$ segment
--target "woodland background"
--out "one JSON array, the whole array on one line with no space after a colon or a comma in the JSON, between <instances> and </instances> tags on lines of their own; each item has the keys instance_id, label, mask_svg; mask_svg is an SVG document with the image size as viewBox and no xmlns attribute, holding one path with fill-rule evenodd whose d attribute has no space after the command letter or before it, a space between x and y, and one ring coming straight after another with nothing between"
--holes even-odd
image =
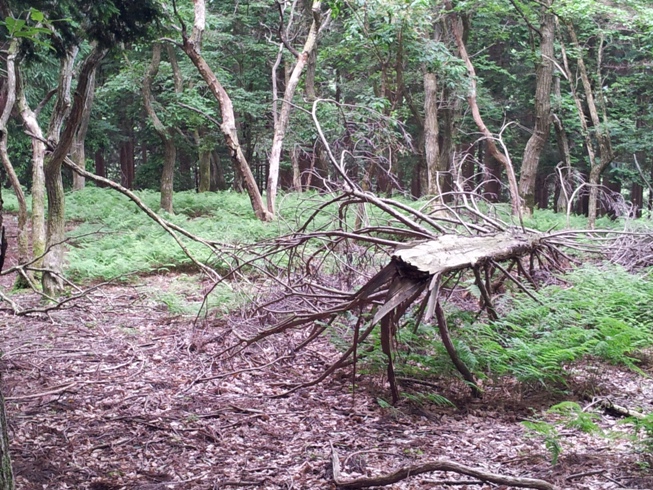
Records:
<instances>
[{"instance_id":1,"label":"woodland background","mask_svg":"<svg viewBox=\"0 0 653 490\"><path fill-rule=\"evenodd\" d=\"M11 452L20 488L217 488L233 486L276 488L334 488L347 479L368 479L355 488L385 484L408 489L416 480L385 482L375 479L398 465L412 475L445 456L474 466L466 482L455 469L419 480L420 488L496 483L537 488L651 488L653 416L650 412L653 323L651 312L653 249L650 226L653 198L652 115L653 7L645 0L342 0L160 1L0 1L3 47L0 53L0 132L4 209L1 364L12 438L1 440L3 488L13 488L7 455ZM527 245L429 275L404 276L397 255L408 240L528 238ZM348 452L341 477L336 449ZM489 480L485 470L507 475L508 480ZM434 308L436 322L423 319Z\"/></svg>"}]
</instances>

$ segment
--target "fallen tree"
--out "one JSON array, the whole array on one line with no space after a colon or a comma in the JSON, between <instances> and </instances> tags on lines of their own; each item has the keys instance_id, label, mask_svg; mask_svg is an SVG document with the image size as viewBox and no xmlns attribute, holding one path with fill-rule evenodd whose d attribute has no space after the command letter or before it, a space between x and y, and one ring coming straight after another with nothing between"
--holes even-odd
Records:
<instances>
[{"instance_id":1,"label":"fallen tree","mask_svg":"<svg viewBox=\"0 0 653 490\"><path fill-rule=\"evenodd\" d=\"M495 306L495 296L508 281L537 302L538 276L550 276L552 272L562 272L583 255L617 249L623 241L624 231L571 230L544 233L501 219L501 214L474 192L465 191L461 186L443 199L439 196L419 207L364 191L349 175L346 168L346 150L337 159L328 144L316 116L317 100L313 107L314 122L339 179L328 184L334 197L328 201L320 200L297 232L244 249L243 260L222 281L251 267L270 278L260 301L254 303L252 309L259 317L266 316L269 326L252 335L237 335L238 340L226 350L233 353L271 336L298 329L305 334L291 350L300 351L344 318L352 332L339 358L315 379L289 386L280 396L319 383L339 368L353 364L355 377L358 354L378 326L381 348L386 360L387 379L394 404L400 399L394 367L396 333L405 323L405 315L414 320L414 332L422 322L435 320L442 342L452 362L477 398L483 392L470 370L459 357L450 335L443 304L461 280L471 281L479 291L479 308L493 321L501 314ZM275 284L276 295L270 299L270 284Z\"/></svg>"}]
</instances>

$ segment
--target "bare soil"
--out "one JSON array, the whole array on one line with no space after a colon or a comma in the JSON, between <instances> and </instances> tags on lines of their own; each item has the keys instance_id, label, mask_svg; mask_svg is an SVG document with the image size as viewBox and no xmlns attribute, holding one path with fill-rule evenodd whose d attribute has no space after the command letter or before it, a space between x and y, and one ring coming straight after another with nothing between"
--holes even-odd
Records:
<instances>
[{"instance_id":1,"label":"bare soil","mask_svg":"<svg viewBox=\"0 0 653 490\"><path fill-rule=\"evenodd\" d=\"M540 416L543 410L565 398L587 405L592 396L607 396L616 404L653 411L653 380L626 369L592 363L579 368L569 395L557 396L510 382L488 385L482 401L471 399L465 386L454 380L433 380L441 388L436 392L452 400L457 408L402 402L396 407L382 408L377 399L389 399L381 373L358 375L354 394L350 370L343 370L323 383L277 399L287 383L307 381L319 375L338 355L328 342L315 343L298 355L288 353L289 337L275 337L230 358L222 355L225 343L254 326L243 318L215 319L195 325L192 317L173 316L150 292L170 284L171 276L149 276L138 284L109 286L68 307L45 316L15 317L7 310L0 311L0 333L2 388L8 411L12 454L18 489L212 489L216 488L333 489L330 446L337 448L345 477L374 476L441 457L506 475L541 478L568 489L653 489L652 460L625 437L608 439L563 429L561 440L563 452L558 464L553 467L542 440L527 437L520 421ZM500 488L449 472L416 476L386 488L397 489ZM600 425L607 430L629 434L628 427L609 414L600 413ZM25 304L39 301L27 293L16 298ZM10 278L2 277L2 288L10 287ZM650 363L645 369L653 375Z\"/></svg>"}]
</instances>

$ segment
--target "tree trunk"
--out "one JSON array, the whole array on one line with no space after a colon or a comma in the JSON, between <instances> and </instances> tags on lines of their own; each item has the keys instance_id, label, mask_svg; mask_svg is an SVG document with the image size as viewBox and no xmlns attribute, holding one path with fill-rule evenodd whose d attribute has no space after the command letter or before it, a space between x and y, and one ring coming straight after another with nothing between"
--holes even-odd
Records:
<instances>
[{"instance_id":1,"label":"tree trunk","mask_svg":"<svg viewBox=\"0 0 653 490\"><path fill-rule=\"evenodd\" d=\"M48 270L43 274L42 280L44 293L53 298L63 289L63 279L61 275L64 253L63 241L65 237L65 202L61 168L56 165L49 159L45 166L45 183L48 202L47 231L47 237L48 251L44 258L43 267Z\"/></svg>"},{"instance_id":2,"label":"tree trunk","mask_svg":"<svg viewBox=\"0 0 653 490\"><path fill-rule=\"evenodd\" d=\"M555 106L552 118L555 131L558 150L563 164L562 168L556 168L556 191L555 208L556 212L562 212L566 213L568 204L567 200L572 194L571 184L572 166L571 155L568 137L561 118L562 114L562 102L560 76L556 76L554 80L554 98Z\"/></svg>"},{"instance_id":3,"label":"tree trunk","mask_svg":"<svg viewBox=\"0 0 653 490\"><path fill-rule=\"evenodd\" d=\"M164 145L164 161L161 179L160 192L160 208L169 213L173 213L173 202L174 168L176 160L176 147L172 135L169 130L165 127L155 112L153 105L153 96L151 92L151 85L158 72L161 58L161 43L154 43L151 62L145 74L142 89L145 108L147 113L151 120L155 130Z\"/></svg>"},{"instance_id":4,"label":"tree trunk","mask_svg":"<svg viewBox=\"0 0 653 490\"><path fill-rule=\"evenodd\" d=\"M200 53L201 36L205 27L205 0L194 0L194 9L195 15L193 32L190 38L186 32L182 32L183 43L181 48L191 60L206 83L219 104L222 117L221 131L225 139L226 144L230 151L236 172L240 175L247 190L254 212L258 219L266 222L274 218L265 208L262 198L246 159L239 144L234 111L232 102L226 91Z\"/></svg>"},{"instance_id":5,"label":"tree trunk","mask_svg":"<svg viewBox=\"0 0 653 490\"><path fill-rule=\"evenodd\" d=\"M95 168L95 172L98 176L106 178L106 166L103 151L102 149L97 149L94 156ZM104 184L98 182L96 185L99 187L104 187Z\"/></svg>"},{"instance_id":6,"label":"tree trunk","mask_svg":"<svg viewBox=\"0 0 653 490\"><path fill-rule=\"evenodd\" d=\"M423 78L424 92L425 96L424 109L424 152L426 167L427 193L432 196L436 196L441 202L443 189L443 176L439 164L440 160L439 147L439 132L437 111L438 107L437 78L435 73L425 71Z\"/></svg>"},{"instance_id":7,"label":"tree trunk","mask_svg":"<svg viewBox=\"0 0 653 490\"><path fill-rule=\"evenodd\" d=\"M120 154L121 180L121 185L128 189L133 189L134 185L134 149L132 137L130 134L129 139L123 142L120 146Z\"/></svg>"},{"instance_id":8,"label":"tree trunk","mask_svg":"<svg viewBox=\"0 0 653 490\"><path fill-rule=\"evenodd\" d=\"M89 82L89 98L85 106L80 126L75 136L71 152L71 159L80 167L86 169L85 158L85 140L90 120L92 106L93 102L95 85L95 73L93 73ZM85 184L85 178L75 172L72 173L73 181L73 190L80 190L84 188Z\"/></svg>"},{"instance_id":9,"label":"tree trunk","mask_svg":"<svg viewBox=\"0 0 653 490\"><path fill-rule=\"evenodd\" d=\"M479 130L484 135L484 141L487 146L487 150L505 169L508 180L508 185L511 198L511 206L512 214L516 216L521 216L521 201L519 194L518 186L513 166L508 156L499 150L496 144L496 138L486 126L481 116L477 101L476 75L474 67L467 52L465 43L463 39L464 35L460 20L456 14L452 14L452 30L460 55L466 66L469 78L469 92L467 96L467 101L470 107L473 119ZM445 1L448 10L453 10L450 0Z\"/></svg>"},{"instance_id":10,"label":"tree trunk","mask_svg":"<svg viewBox=\"0 0 653 490\"><path fill-rule=\"evenodd\" d=\"M278 185L280 161L282 148L290 117L292 100L301 76L308 61L311 52L315 50L321 18L321 0L313 0L312 11L313 20L308 35L301 53L297 53L295 65L285 87L284 97L279 115L275 125L272 146L270 152L266 195L267 199L267 211L273 218L276 213L276 197Z\"/></svg>"},{"instance_id":11,"label":"tree trunk","mask_svg":"<svg viewBox=\"0 0 653 490\"><path fill-rule=\"evenodd\" d=\"M45 181L44 172L45 146L43 142L44 136L37 119L37 115L28 105L22 78L19 74L18 66L16 67L17 83L17 103L23 123L28 132L35 136L31 140L32 150L32 184L31 195L32 199L31 214L32 244L32 257L37 258L42 256L45 252L46 241L45 224ZM33 266L40 269L42 263L42 258L36 261Z\"/></svg>"},{"instance_id":12,"label":"tree trunk","mask_svg":"<svg viewBox=\"0 0 653 490\"><path fill-rule=\"evenodd\" d=\"M199 179L198 192L202 193L210 191L211 183L211 151L206 149L201 149L199 155Z\"/></svg>"},{"instance_id":13,"label":"tree trunk","mask_svg":"<svg viewBox=\"0 0 653 490\"><path fill-rule=\"evenodd\" d=\"M588 208L588 226L593 230L597 215L598 200L600 177L602 173L614 159L609 130L607 126L607 114L605 108L603 90L599 88L596 93L603 110L602 121L599 113L595 97L583 57L583 50L577 38L574 28L571 23L566 23L567 29L572 43L578 54L577 61L578 74L580 77L585 95L586 103L594 129L595 136L598 143L598 151L599 159L594 158L593 151L589 149L593 144L587 128L587 124L580 100L577 94L574 96L581 121L581 125L586 133L586 140L590 157L591 166L589 179L590 189ZM604 40L602 36L597 51L597 77L601 88L601 62ZM566 62L566 54L563 54L569 78L571 73Z\"/></svg>"},{"instance_id":14,"label":"tree trunk","mask_svg":"<svg viewBox=\"0 0 653 490\"><path fill-rule=\"evenodd\" d=\"M295 145L291 152L292 174L292 185L295 192L302 192L301 172L300 167L300 149L298 145Z\"/></svg>"},{"instance_id":15,"label":"tree trunk","mask_svg":"<svg viewBox=\"0 0 653 490\"><path fill-rule=\"evenodd\" d=\"M211 166L212 164L211 173L211 191L222 191L228 188L221 159L217 151L211 151Z\"/></svg>"},{"instance_id":16,"label":"tree trunk","mask_svg":"<svg viewBox=\"0 0 653 490\"><path fill-rule=\"evenodd\" d=\"M490 152L484 152L484 174L483 197L490 202L494 203L498 203L500 199L501 189L501 165Z\"/></svg>"},{"instance_id":17,"label":"tree trunk","mask_svg":"<svg viewBox=\"0 0 653 490\"><path fill-rule=\"evenodd\" d=\"M44 259L44 268L49 269L44 272L42 280L44 293L51 297L56 296L63 288L62 274L63 262L63 241L65 237L64 218L64 194L61 173L61 167L71 148L75 135L79 128L92 88L90 82L97 67L106 54L107 49L95 46L83 62L74 96L74 101L70 110L66 110L66 92L70 85L67 73L63 69L59 89L59 93L49 130L50 135L58 135L57 127L61 128L65 124L61 138L54 139L50 136L49 141L55 142L51 153L45 163L45 181L48 200L47 235L47 253ZM69 77L72 78L72 63Z\"/></svg>"},{"instance_id":18,"label":"tree trunk","mask_svg":"<svg viewBox=\"0 0 653 490\"><path fill-rule=\"evenodd\" d=\"M7 143L7 125L17 99L17 90L16 59L18 48L18 42L12 39L7 56L7 72L5 104L0 117L0 158L4 167L13 190L18 202L18 259L19 263L26 263L29 259L29 247L27 223L28 219L27 205L24 193L14 168L9 158ZM21 287L26 286L25 280L22 276L18 275L16 282L16 287Z\"/></svg>"},{"instance_id":19,"label":"tree trunk","mask_svg":"<svg viewBox=\"0 0 653 490\"><path fill-rule=\"evenodd\" d=\"M553 0L545 0L542 4L540 35L540 57L536 72L536 86L534 110L535 122L533 132L526 145L523 156L519 186L519 192L524 204L523 211L529 214L533 211L535 200L535 188L540 156L549 135L551 119L551 91L554 62L555 18L550 9Z\"/></svg>"}]
</instances>

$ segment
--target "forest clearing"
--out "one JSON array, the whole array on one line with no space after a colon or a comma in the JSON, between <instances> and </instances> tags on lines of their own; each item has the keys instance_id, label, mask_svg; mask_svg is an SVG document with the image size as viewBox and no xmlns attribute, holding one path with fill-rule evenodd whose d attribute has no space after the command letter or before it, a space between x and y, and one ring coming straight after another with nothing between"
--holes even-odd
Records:
<instances>
[{"instance_id":1,"label":"forest clearing","mask_svg":"<svg viewBox=\"0 0 653 490\"><path fill-rule=\"evenodd\" d=\"M653 7L648 0L171 0L0 0L0 443L0 490L65 489L443 489L653 489L653 84Z\"/></svg>"},{"instance_id":2,"label":"forest clearing","mask_svg":"<svg viewBox=\"0 0 653 490\"><path fill-rule=\"evenodd\" d=\"M476 399L442 352L434 328L421 332L422 340L399 336L395 364L402 398L393 406L380 353L361 353L354 379L351 366L336 371L322 382L279 398L287 388L321 376L339 357L350 333L340 327L301 350L292 349L308 336L307 328L270 336L233 355L224 349L269 327L276 315L252 308L265 295L276 294L274 285L258 285L239 299L226 287L207 300L223 313L195 316L213 282L172 263L138 275L129 275L129 267L144 266L136 237L141 233L130 218L117 225L115 217L137 216L138 210L124 199L109 196L110 190L89 189L71 196L70 214L83 213L88 224L78 220L68 235L81 237L71 243L71 270L93 288L111 273L102 266L104 254L117 253L131 264L114 263L127 282L107 284L45 314L14 315L3 310L3 389L6 399L17 488L335 488L332 465L332 447L342 462L341 479L386 475L402 467L415 467L444 458L505 477L537 478L560 488L650 488L653 481L649 470L648 431L636 435L630 418L607 404L649 414L653 395L649 304L653 286L650 276L636 274L631 285L618 283L629 275L606 264L575 279L588 283L577 295L598 301L564 304L564 293L583 284L563 282L551 309L578 308L570 313L609 322L625 321L637 328L620 331L628 337L611 352L583 354L597 345L579 345L571 332L565 346L516 346L505 372L481 379L482 397ZM452 472L428 472L383 488L510 488ZM468 345L467 363L477 356L475 372L498 368L473 338L482 339L483 329L475 322L450 326L456 338L464 327L475 331L457 341L458 350ZM479 308L469 281L445 307L450 316L473 322L463 310ZM199 220L206 197L180 195L188 221ZM47 307L33 293L15 293L11 296L26 309ZM587 410L585 419L572 411L550 412L550 408L568 401ZM143 215L140 220L154 250L167 237L153 232ZM508 318L526 326L542 310ZM548 424L549 433L529 431L523 422ZM415 364L428 358L411 356L411 349L425 349L432 366ZM224 220L236 208L229 203L213 211ZM529 366L529 355L552 356L549 360ZM573 349L579 349L578 361L566 360ZM175 253L170 237L160 247ZM243 196L213 197L215 203ZM636 345L635 358L622 356ZM111 215L99 204L111 201ZM5 275L2 284L10 287L13 277ZM9 266L16 260L15 250L10 249ZM90 256L98 262L95 270L89 269ZM589 313L600 302L606 310ZM496 304L502 317L508 305ZM16 232L10 217L9 237ZM100 231L89 235L89 225ZM122 249L110 242L122 240Z\"/></svg>"}]
</instances>

